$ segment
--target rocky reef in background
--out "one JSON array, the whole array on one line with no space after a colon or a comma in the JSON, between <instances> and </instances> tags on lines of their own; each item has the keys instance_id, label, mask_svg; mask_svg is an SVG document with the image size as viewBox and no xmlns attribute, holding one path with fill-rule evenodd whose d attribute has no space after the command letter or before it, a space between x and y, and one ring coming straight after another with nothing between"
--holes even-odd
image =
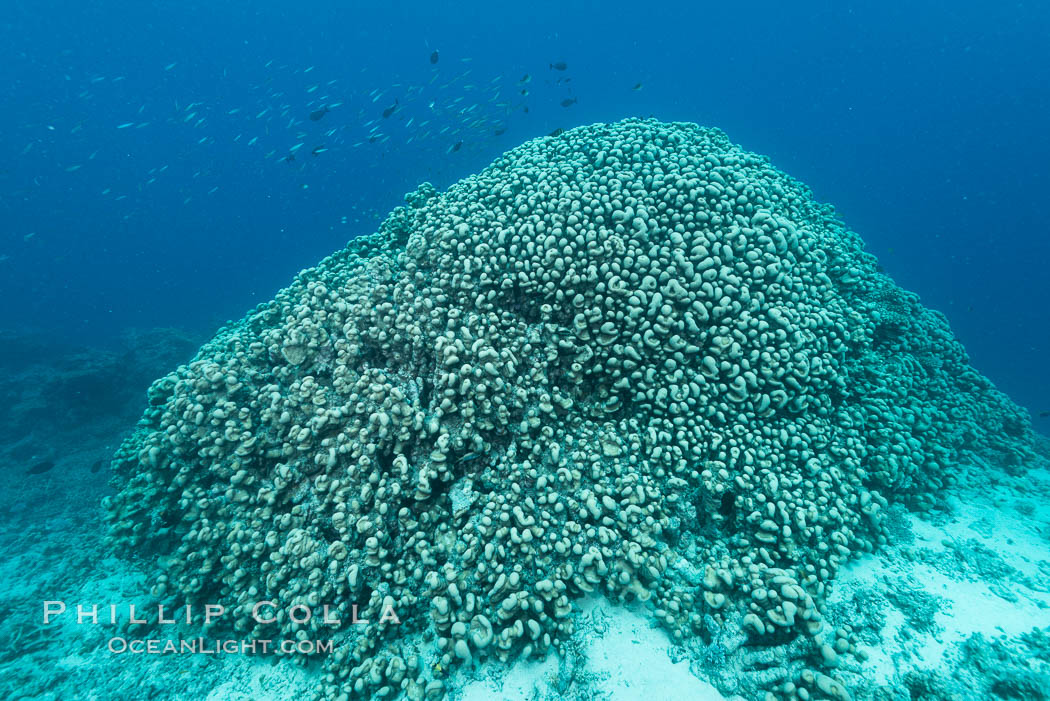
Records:
<instances>
[{"instance_id":1,"label":"rocky reef in background","mask_svg":"<svg viewBox=\"0 0 1050 701\"><path fill-rule=\"evenodd\" d=\"M847 680L836 671L856 650L855 635L824 624L827 591L842 563L885 542L889 504L926 508L954 478L953 464L971 455L1015 471L1034 460L1033 436L1027 416L972 368L944 318L883 275L858 238L803 186L712 128L633 120L585 127L529 142L441 194L424 184L373 235L355 240L206 344L193 361L151 385L148 412L114 459L116 493L105 501L114 542L155 560L159 578L152 595L165 604L224 603L244 637L335 639L340 647L328 660L322 698L443 697L447 676L483 657L541 656L572 634L572 601L595 591L613 600L645 600L653 618L689 649L750 667L722 692L790 699L848 699ZM282 607L329 605L345 625L253 621L249 608L262 599ZM420 636L433 640L430 663L412 651ZM379 620L386 606L398 612L400 625ZM354 603L369 625L349 625Z\"/></svg>"},{"instance_id":2,"label":"rocky reef in background","mask_svg":"<svg viewBox=\"0 0 1050 701\"><path fill-rule=\"evenodd\" d=\"M29 468L43 460L59 460L71 444L82 443L91 438L114 441L141 412L142 395L156 377L191 358L201 338L181 330L161 328L144 330L130 329L123 333L114 348L102 348L34 331L0 330L0 461Z\"/></svg>"},{"instance_id":3,"label":"rocky reef in background","mask_svg":"<svg viewBox=\"0 0 1050 701\"><path fill-rule=\"evenodd\" d=\"M103 518L97 502L105 493L109 459L142 410L144 392L155 377L190 359L204 337L186 331L164 328L126 330L116 342L102 348L76 338L20 329L0 330L0 468L7 485L0 500L0 651L0 697L8 699L85 698L86 678L98 678L77 667L82 654L107 653L104 640L85 641L55 627L41 625L40 606L44 599L77 601L86 582L97 582L127 569L107 567ZM127 698L125 694L100 692L94 698ZM111 685L116 686L116 676L110 670ZM125 592L112 597L121 601ZM119 670L121 659L112 666Z\"/></svg>"}]
</instances>

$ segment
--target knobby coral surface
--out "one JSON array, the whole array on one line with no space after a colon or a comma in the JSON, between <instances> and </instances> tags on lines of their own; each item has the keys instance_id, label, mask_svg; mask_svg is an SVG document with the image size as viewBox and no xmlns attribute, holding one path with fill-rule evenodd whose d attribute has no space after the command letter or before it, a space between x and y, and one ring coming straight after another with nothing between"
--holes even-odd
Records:
<instances>
[{"instance_id":1,"label":"knobby coral surface","mask_svg":"<svg viewBox=\"0 0 1050 701\"><path fill-rule=\"evenodd\" d=\"M160 601L229 601L242 635L335 639L341 646L328 659L324 696L441 698L448 674L480 658L544 654L571 633L573 600L588 592L646 602L654 617L681 641L730 629L749 647L797 646L821 634L826 587L850 554L877 548L889 500L921 505L952 478L952 464L969 452L1019 467L1031 456L1028 418L971 367L944 319L884 276L860 240L802 185L711 128L632 120L589 126L528 142L441 194L424 184L371 235L354 240L204 346L195 360L150 387L148 411L115 460L118 492L106 501L114 538L155 559L161 573L153 593ZM783 698L847 698L833 661L854 646L841 630L787 674L764 674L756 684ZM260 600L331 607L343 624L254 621L249 608ZM420 631L432 632L437 664L424 664L409 644ZM396 610L401 624L379 621L384 604ZM352 604L369 625L350 625Z\"/></svg>"}]
</instances>

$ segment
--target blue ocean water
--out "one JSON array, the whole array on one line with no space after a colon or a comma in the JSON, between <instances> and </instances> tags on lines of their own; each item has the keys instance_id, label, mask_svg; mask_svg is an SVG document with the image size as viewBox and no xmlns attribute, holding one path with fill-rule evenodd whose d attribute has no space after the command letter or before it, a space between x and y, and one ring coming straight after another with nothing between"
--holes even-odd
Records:
<instances>
[{"instance_id":1,"label":"blue ocean water","mask_svg":"<svg viewBox=\"0 0 1050 701\"><path fill-rule=\"evenodd\" d=\"M205 332L269 298L297 272L376 225L423 179L445 188L524 140L576 125L647 115L720 127L745 148L770 156L775 165L810 185L819 199L834 204L898 283L946 314L979 369L1035 414L1036 428L1050 429L1050 370L1047 194L1050 184L1050 7L1042 3L675 3L571 2L492 3L220 2L74 2L8 0L0 21L0 291L3 329L38 329L63 339L105 345L131 327L177 326Z\"/></svg>"}]
</instances>

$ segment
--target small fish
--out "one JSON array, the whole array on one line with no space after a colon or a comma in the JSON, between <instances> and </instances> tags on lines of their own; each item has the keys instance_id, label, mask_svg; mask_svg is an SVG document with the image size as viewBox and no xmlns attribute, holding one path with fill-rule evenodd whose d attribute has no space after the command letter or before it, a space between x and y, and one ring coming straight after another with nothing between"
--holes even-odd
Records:
<instances>
[{"instance_id":1,"label":"small fish","mask_svg":"<svg viewBox=\"0 0 1050 701\"><path fill-rule=\"evenodd\" d=\"M552 137L556 137L561 135L561 134L565 133L565 129L560 127L554 130L555 131L550 132L548 136Z\"/></svg>"},{"instance_id":2,"label":"small fish","mask_svg":"<svg viewBox=\"0 0 1050 701\"><path fill-rule=\"evenodd\" d=\"M28 469L26 474L34 475L35 474L41 474L50 471L56 464L51 460L44 460L34 465Z\"/></svg>"},{"instance_id":3,"label":"small fish","mask_svg":"<svg viewBox=\"0 0 1050 701\"><path fill-rule=\"evenodd\" d=\"M522 77L518 82L522 84L525 84L530 82L532 78L530 74L526 73Z\"/></svg>"},{"instance_id":4,"label":"small fish","mask_svg":"<svg viewBox=\"0 0 1050 701\"><path fill-rule=\"evenodd\" d=\"M551 70L565 71L568 67L566 62L562 61L560 61L549 64Z\"/></svg>"},{"instance_id":5,"label":"small fish","mask_svg":"<svg viewBox=\"0 0 1050 701\"><path fill-rule=\"evenodd\" d=\"M527 96L529 95L529 91L526 89L524 88L520 90L520 94L523 96Z\"/></svg>"},{"instance_id":6,"label":"small fish","mask_svg":"<svg viewBox=\"0 0 1050 701\"><path fill-rule=\"evenodd\" d=\"M127 122L129 123L122 123L115 128L120 129L126 129L132 127L136 123L132 122Z\"/></svg>"},{"instance_id":7,"label":"small fish","mask_svg":"<svg viewBox=\"0 0 1050 701\"><path fill-rule=\"evenodd\" d=\"M312 121L318 121L322 119L329 111L327 104L320 109L311 112L308 118Z\"/></svg>"},{"instance_id":8,"label":"small fish","mask_svg":"<svg viewBox=\"0 0 1050 701\"><path fill-rule=\"evenodd\" d=\"M482 457L482 453L478 452L472 452L465 455L458 460L457 459L457 464L468 462L476 460L481 457Z\"/></svg>"},{"instance_id":9,"label":"small fish","mask_svg":"<svg viewBox=\"0 0 1050 701\"><path fill-rule=\"evenodd\" d=\"M458 141L450 147L447 153L451 153L459 151L461 148L463 143L462 141Z\"/></svg>"},{"instance_id":10,"label":"small fish","mask_svg":"<svg viewBox=\"0 0 1050 701\"><path fill-rule=\"evenodd\" d=\"M437 64L439 60L439 52L436 50L431 53L429 60L430 64Z\"/></svg>"},{"instance_id":11,"label":"small fish","mask_svg":"<svg viewBox=\"0 0 1050 701\"><path fill-rule=\"evenodd\" d=\"M632 90L637 91L641 90L643 86L644 85L640 82L633 86Z\"/></svg>"},{"instance_id":12,"label":"small fish","mask_svg":"<svg viewBox=\"0 0 1050 701\"><path fill-rule=\"evenodd\" d=\"M177 64L177 62L173 62L165 66L164 69L165 71L169 71L173 69Z\"/></svg>"},{"instance_id":13,"label":"small fish","mask_svg":"<svg viewBox=\"0 0 1050 701\"><path fill-rule=\"evenodd\" d=\"M501 128L497 128L499 129L495 129L494 134L495 136L499 136L505 133L507 129Z\"/></svg>"},{"instance_id":14,"label":"small fish","mask_svg":"<svg viewBox=\"0 0 1050 701\"><path fill-rule=\"evenodd\" d=\"M395 103L387 108L382 112L382 118L389 118L398 108L398 101L399 100L395 99Z\"/></svg>"},{"instance_id":15,"label":"small fish","mask_svg":"<svg viewBox=\"0 0 1050 701\"><path fill-rule=\"evenodd\" d=\"M560 105L564 108L570 107L578 102L578 98L568 98L561 100Z\"/></svg>"},{"instance_id":16,"label":"small fish","mask_svg":"<svg viewBox=\"0 0 1050 701\"><path fill-rule=\"evenodd\" d=\"M1042 418L1046 418L1050 417L1050 410L1046 410L1048 411L1042 411L1039 413L1039 417Z\"/></svg>"},{"instance_id":17,"label":"small fish","mask_svg":"<svg viewBox=\"0 0 1050 701\"><path fill-rule=\"evenodd\" d=\"M317 156L329 150L328 148L323 145L314 148L311 152L313 156Z\"/></svg>"},{"instance_id":18,"label":"small fish","mask_svg":"<svg viewBox=\"0 0 1050 701\"><path fill-rule=\"evenodd\" d=\"M285 156L282 160L285 162L293 162L295 161L295 157L294 153L289 153L289 154Z\"/></svg>"}]
</instances>

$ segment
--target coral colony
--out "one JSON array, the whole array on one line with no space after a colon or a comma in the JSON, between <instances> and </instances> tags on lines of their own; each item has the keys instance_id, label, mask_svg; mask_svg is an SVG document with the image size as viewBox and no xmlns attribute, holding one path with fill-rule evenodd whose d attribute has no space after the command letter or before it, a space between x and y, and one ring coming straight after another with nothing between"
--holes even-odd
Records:
<instances>
[{"instance_id":1,"label":"coral colony","mask_svg":"<svg viewBox=\"0 0 1050 701\"><path fill-rule=\"evenodd\" d=\"M884 542L884 513L891 502L922 508L953 478L952 463L972 454L1019 466L1032 456L1029 419L971 366L943 317L897 287L834 212L764 158L738 149L718 130L645 119L581 127L525 143L443 193L424 183L372 235L355 239L205 345L192 362L152 384L147 413L115 458L118 492L106 501L113 540L155 562L157 602L223 602L242 638L333 639L320 698L443 698L456 671L479 660L544 656L572 634L574 601L593 592L614 601L638 600L677 641L726 639L726 656L769 650L748 681L756 694L775 699L845 699L849 696L836 665L857 652L853 633L824 624L826 597L843 562ZM282 611L328 604L343 626L294 621ZM274 621L253 620L250 609L261 599L278 604ZM351 625L350 607L357 604L368 625ZM380 618L384 607L397 611L398 625Z\"/></svg>"}]
</instances>

